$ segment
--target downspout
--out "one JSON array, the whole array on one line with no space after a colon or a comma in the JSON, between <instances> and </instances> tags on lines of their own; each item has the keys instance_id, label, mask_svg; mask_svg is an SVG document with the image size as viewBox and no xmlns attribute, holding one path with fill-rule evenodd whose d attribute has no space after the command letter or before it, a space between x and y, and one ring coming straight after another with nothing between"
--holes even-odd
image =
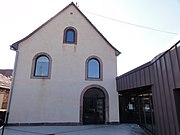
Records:
<instances>
[{"instance_id":1,"label":"downspout","mask_svg":"<svg viewBox=\"0 0 180 135\"><path fill-rule=\"evenodd\" d=\"M16 52L15 60L13 73L11 86L8 100L8 105L6 114L5 119L5 123L7 126L9 115L10 109L12 97L13 92L14 88L14 85L16 73L17 64L19 53L19 51L17 50L15 50ZM14 50L13 48L12 50Z\"/></svg>"}]
</instances>

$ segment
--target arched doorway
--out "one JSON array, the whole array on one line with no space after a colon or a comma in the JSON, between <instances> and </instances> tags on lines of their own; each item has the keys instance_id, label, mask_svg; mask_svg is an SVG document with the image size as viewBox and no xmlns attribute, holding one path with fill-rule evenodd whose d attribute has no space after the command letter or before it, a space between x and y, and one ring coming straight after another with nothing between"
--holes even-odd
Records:
<instances>
[{"instance_id":1,"label":"arched doorway","mask_svg":"<svg viewBox=\"0 0 180 135\"><path fill-rule=\"evenodd\" d=\"M105 96L103 92L98 88L91 88L87 90L84 95L83 100L83 124L105 124Z\"/></svg>"},{"instance_id":2,"label":"arched doorway","mask_svg":"<svg viewBox=\"0 0 180 135\"><path fill-rule=\"evenodd\" d=\"M80 124L101 124L96 122L89 123L91 122L86 123L85 119L84 121L85 116L84 112L85 110L84 108L88 107L84 104L87 104L84 102L86 102L85 100L89 97L94 97L89 95L93 95L90 93L97 93L95 92L99 93L100 100L102 97L103 98L104 98L103 108L104 110L103 122L100 123L105 124L109 123L109 97L108 93L105 88L99 85L95 84L92 84L84 88L82 92L81 91L80 100ZM92 100L96 103L98 102L97 100ZM99 101L100 102L102 101Z\"/></svg>"}]
</instances>

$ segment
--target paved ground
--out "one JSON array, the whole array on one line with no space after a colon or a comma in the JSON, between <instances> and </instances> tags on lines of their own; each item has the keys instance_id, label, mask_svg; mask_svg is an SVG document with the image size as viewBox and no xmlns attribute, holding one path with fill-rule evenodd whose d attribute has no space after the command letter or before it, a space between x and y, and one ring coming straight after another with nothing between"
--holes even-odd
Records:
<instances>
[{"instance_id":1,"label":"paved ground","mask_svg":"<svg viewBox=\"0 0 180 135\"><path fill-rule=\"evenodd\" d=\"M97 125L79 126L9 126L5 127L4 135L147 135L138 125L134 124L121 124L119 125ZM2 130L1 128L0 133L1 135Z\"/></svg>"}]
</instances>

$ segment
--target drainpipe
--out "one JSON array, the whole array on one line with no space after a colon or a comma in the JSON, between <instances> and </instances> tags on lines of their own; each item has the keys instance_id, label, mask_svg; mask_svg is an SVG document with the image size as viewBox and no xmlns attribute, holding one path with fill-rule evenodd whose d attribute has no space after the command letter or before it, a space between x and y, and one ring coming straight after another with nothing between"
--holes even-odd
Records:
<instances>
[{"instance_id":1,"label":"drainpipe","mask_svg":"<svg viewBox=\"0 0 180 135\"><path fill-rule=\"evenodd\" d=\"M16 73L17 64L19 53L19 51L18 50L14 50L16 51L16 55L15 60L13 73L11 86L8 100L8 104L5 118L5 125L7 125L9 116L10 109L12 97L14 86L15 79ZM15 49L10 48L13 50Z\"/></svg>"}]
</instances>

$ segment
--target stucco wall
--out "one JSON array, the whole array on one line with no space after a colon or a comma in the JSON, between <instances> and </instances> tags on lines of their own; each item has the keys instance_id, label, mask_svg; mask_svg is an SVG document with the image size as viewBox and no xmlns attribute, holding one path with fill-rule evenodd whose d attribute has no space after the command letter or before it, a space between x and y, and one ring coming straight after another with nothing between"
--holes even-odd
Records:
<instances>
[{"instance_id":1,"label":"stucco wall","mask_svg":"<svg viewBox=\"0 0 180 135\"><path fill-rule=\"evenodd\" d=\"M94 29L84 18L75 7L71 6L69 7L30 37L19 44L19 53L14 84L11 106L10 107L9 123L25 123L54 122L79 122L80 104L80 95L84 88L93 84L97 84L105 88L109 95L109 122L119 122L118 99L118 95L116 89L115 77L117 76L117 66L115 52ZM51 79L32 79L31 77L32 60L35 55L41 52L46 52L51 56L52 60ZM90 56L97 56L103 61L103 81L91 81L85 80L85 61ZM72 26L77 29L78 34L77 45L71 44L63 44L63 31L67 26ZM73 15L70 14L71 11Z\"/></svg>"}]
</instances>

